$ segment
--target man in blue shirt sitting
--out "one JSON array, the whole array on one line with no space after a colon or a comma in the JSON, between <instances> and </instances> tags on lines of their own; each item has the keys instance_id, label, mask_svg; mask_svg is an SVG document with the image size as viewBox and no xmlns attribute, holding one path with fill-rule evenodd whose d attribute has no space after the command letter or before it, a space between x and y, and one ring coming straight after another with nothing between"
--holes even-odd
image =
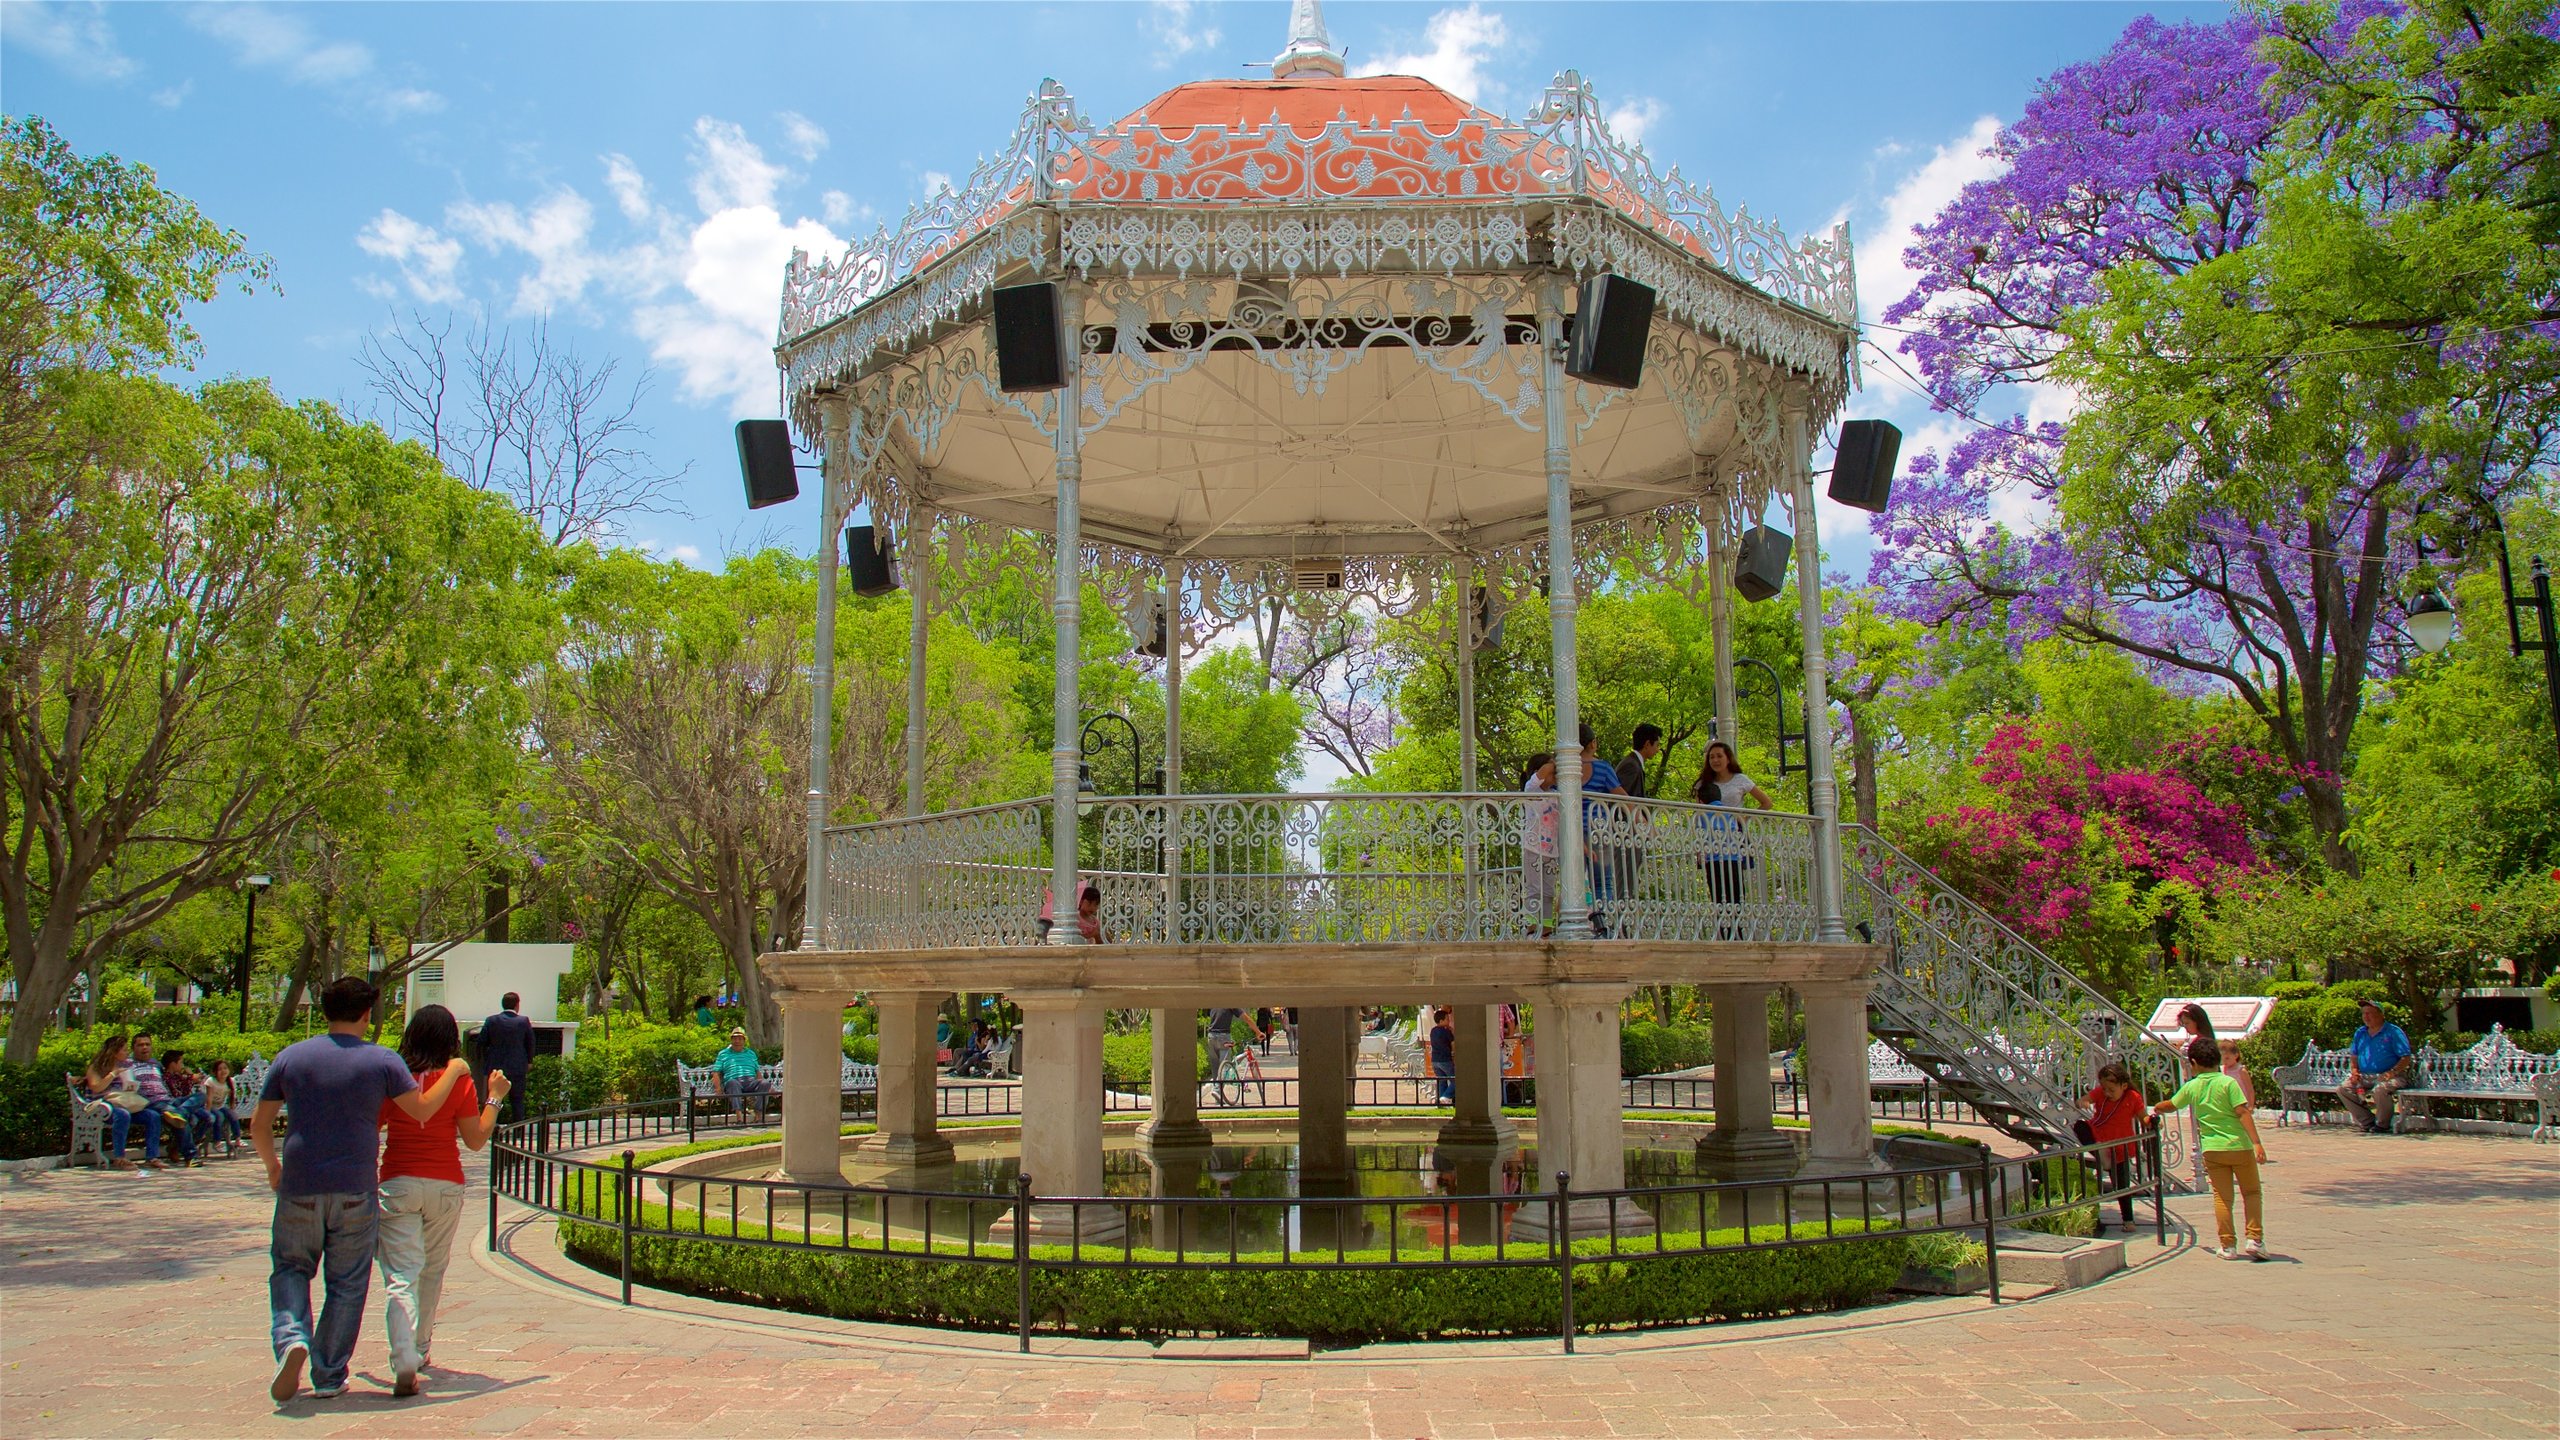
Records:
<instances>
[{"instance_id":1,"label":"man in blue shirt sitting","mask_svg":"<svg viewBox=\"0 0 2560 1440\"><path fill-rule=\"evenodd\" d=\"M2351 1036L2349 1047L2349 1077L2338 1093L2342 1103L2366 1135L2390 1133L2396 1094L2415 1079L2412 1048L2402 1027L2389 1022L2379 1003L2367 998L2361 1004L2362 1027Z\"/></svg>"}]
</instances>

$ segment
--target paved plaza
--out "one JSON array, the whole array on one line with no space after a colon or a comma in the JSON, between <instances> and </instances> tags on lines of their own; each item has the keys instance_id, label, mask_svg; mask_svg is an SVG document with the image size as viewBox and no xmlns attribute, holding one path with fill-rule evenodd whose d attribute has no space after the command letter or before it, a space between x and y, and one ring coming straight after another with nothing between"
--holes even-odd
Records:
<instances>
[{"instance_id":1,"label":"paved plaza","mask_svg":"<svg viewBox=\"0 0 2560 1440\"><path fill-rule=\"evenodd\" d=\"M1921 1301L1842 1316L1586 1339L1582 1355L1560 1357L1553 1341L1392 1347L1304 1356L1302 1347L1245 1344L1170 1346L1053 1341L1025 1360L1007 1339L842 1324L644 1292L624 1311L606 1279L559 1260L544 1224L512 1218L498 1256L485 1251L485 1199L454 1265L427 1395L395 1402L377 1313L344 1399L270 1404L264 1302L267 1197L249 1159L152 1179L77 1171L0 1182L0 1432L13 1437L167 1435L1054 1435L1275 1437L2560 1434L2560 1148L2469 1136L2365 1140L2335 1128L2272 1132L2270 1264L2220 1263L2179 1235L2166 1255L2138 1241L2135 1270L2099 1286L1991 1308L1978 1298ZM2179 1222L2211 1224L2201 1197L2172 1202Z\"/></svg>"}]
</instances>

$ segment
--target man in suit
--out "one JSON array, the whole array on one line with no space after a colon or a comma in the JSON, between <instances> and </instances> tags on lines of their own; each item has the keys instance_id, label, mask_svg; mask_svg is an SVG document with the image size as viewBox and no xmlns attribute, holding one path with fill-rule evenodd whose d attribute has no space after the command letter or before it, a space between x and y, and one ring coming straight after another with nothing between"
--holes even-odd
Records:
<instances>
[{"instance_id":1,"label":"man in suit","mask_svg":"<svg viewBox=\"0 0 2560 1440\"><path fill-rule=\"evenodd\" d=\"M533 1048L533 1026L519 1014L520 995L510 991L502 997L502 1012L488 1017L479 1029L483 1070L504 1073L511 1084L501 1119L510 1122L524 1119L523 1097Z\"/></svg>"}]
</instances>

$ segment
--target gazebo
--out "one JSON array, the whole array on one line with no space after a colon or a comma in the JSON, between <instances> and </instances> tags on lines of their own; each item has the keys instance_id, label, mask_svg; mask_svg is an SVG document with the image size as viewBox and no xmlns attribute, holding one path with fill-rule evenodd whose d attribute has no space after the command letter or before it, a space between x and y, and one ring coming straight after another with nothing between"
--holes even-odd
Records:
<instances>
[{"instance_id":1,"label":"gazebo","mask_svg":"<svg viewBox=\"0 0 2560 1440\"><path fill-rule=\"evenodd\" d=\"M867 991L881 1012L879 1153L925 1167L951 1154L936 1126L935 1009L953 991L1001 992L1023 1010L1022 1163L1038 1196L1101 1193L1104 1011L1154 1010L1153 1147L1205 1146L1194 1055L1201 1007L1271 1004L1301 1008L1300 1152L1310 1177L1342 1164L1357 1003L1456 1005L1458 1094L1443 1145L1504 1147L1496 1006L1533 1006L1539 1169L1588 1192L1622 1187L1618 1003L1639 984L1707 986L1716 1030L1716 1147L1792 1164L1765 1082L1767 997L1786 984L1803 999L1812 1124L1808 1174L1871 1168L1866 994L1883 949L1848 934L1829 740L1811 457L1854 382L1855 298L1848 233L1795 241L1612 137L1591 87L1567 71L1515 122L1410 76L1349 77L1313 0L1299 0L1271 79L1181 84L1115 124L1092 125L1055 81L1041 84L1005 149L893 228L833 259L792 258L777 348L792 423L824 457L807 930L759 963L782 991L788 1052L831 1051L843 1006ZM925 813L924 663L932 566L916 563L905 817L867 826L831 825L827 770L840 536L857 500L902 555L969 545L990 526L1037 533L1054 547L1055 727L1050 794L961 812ZM1728 819L1690 804L1584 799L1575 670L1577 597L1624 556L1703 597L1714 615L1719 733L1737 734L1729 630L1734 550L1775 509L1793 530L1813 813ZM1279 593L1302 607L1442 605L1459 667L1461 794L1198 796L1181 794L1180 665L1196 621ZM1086 584L1167 627L1165 795L1080 794L1079 635ZM1542 600L1552 644L1559 794L1478 786L1470 660L1492 615ZM782 1170L796 1182L840 1179L832 1067L786 1066ZM1639 375L1567 376L1603 288L1651 306ZM1065 340L1057 389L1024 389L1027 351L996 322L1000 290L1058 316ZM1089 884L1102 891L1102 944L1041 917ZM1537 837L1553 821L1552 882Z\"/></svg>"}]
</instances>

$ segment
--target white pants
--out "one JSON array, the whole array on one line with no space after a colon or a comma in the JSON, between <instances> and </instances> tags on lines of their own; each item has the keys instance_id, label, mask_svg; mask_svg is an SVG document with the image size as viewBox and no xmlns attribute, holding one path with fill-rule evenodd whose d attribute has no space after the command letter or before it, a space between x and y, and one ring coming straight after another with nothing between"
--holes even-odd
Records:
<instances>
[{"instance_id":1,"label":"white pants","mask_svg":"<svg viewBox=\"0 0 2560 1440\"><path fill-rule=\"evenodd\" d=\"M434 1322L449 1254L462 1211L464 1186L451 1181L402 1175L381 1182L375 1256L384 1281L388 1338L394 1373L415 1373L431 1350Z\"/></svg>"}]
</instances>

